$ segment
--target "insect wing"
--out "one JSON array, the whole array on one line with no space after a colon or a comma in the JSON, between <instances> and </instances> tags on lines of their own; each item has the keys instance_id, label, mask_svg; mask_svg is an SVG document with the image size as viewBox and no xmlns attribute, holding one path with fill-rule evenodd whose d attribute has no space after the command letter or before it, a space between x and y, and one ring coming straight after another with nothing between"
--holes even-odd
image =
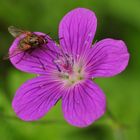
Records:
<instances>
[{"instance_id":1,"label":"insect wing","mask_svg":"<svg viewBox=\"0 0 140 140\"><path fill-rule=\"evenodd\" d=\"M9 26L11 27L8 27L8 30L11 35L16 38L17 37L22 34L26 32L13 26Z\"/></svg>"}]
</instances>

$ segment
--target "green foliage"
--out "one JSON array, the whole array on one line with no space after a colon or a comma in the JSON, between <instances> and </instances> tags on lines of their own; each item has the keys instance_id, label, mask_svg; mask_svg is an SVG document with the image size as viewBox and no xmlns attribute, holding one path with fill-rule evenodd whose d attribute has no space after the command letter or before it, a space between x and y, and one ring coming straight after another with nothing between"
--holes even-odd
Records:
<instances>
[{"instance_id":1,"label":"green foliage","mask_svg":"<svg viewBox=\"0 0 140 140\"><path fill-rule=\"evenodd\" d=\"M0 3L0 75L0 137L1 140L48 140L88 140L139 140L140 124L140 104L139 100L140 96L139 91L140 91L139 82L140 77L139 73L140 65L140 54L139 56L140 48L139 46L140 42L140 7L139 9L140 1L138 0L99 0L58 0L60 1L54 0L1 0ZM115 119L109 118L107 114L91 126L87 128L81 129L71 126L64 121L61 109L61 103L59 103L40 121L30 123L24 122L16 118L11 106L12 99L18 87L28 79L36 76L17 71L8 61L1 61L3 56L7 54L10 45L13 39L7 31L8 26L13 25L24 29L28 29L34 31L40 31L48 33L55 39L58 37L58 28L61 18L70 10L77 7L85 7L95 11L98 18L98 28L95 40L99 40L103 38L110 37L123 39L127 44L131 57L129 65L125 72L113 78L97 79L95 80L103 89L107 97L108 106L112 113Z\"/></svg>"}]
</instances>

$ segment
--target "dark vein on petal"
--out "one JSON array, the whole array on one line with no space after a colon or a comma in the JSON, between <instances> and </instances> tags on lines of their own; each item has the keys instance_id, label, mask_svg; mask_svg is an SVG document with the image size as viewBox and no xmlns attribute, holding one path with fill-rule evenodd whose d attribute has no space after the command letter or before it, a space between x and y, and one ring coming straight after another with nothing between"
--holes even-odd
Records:
<instances>
[{"instance_id":1,"label":"dark vein on petal","mask_svg":"<svg viewBox=\"0 0 140 140\"><path fill-rule=\"evenodd\" d=\"M86 65L89 65L87 64L91 63L92 59L94 59L97 55L98 53L98 57L101 52L103 55L103 53L107 53L108 52L103 52L103 48L104 49L107 47L111 47L109 45L105 45L107 46L99 47L99 49L96 48L98 47L94 48L95 49L91 52L94 54L87 63ZM95 52L96 50L96 54ZM100 52L100 53L99 53L99 52Z\"/></svg>"}]
</instances>

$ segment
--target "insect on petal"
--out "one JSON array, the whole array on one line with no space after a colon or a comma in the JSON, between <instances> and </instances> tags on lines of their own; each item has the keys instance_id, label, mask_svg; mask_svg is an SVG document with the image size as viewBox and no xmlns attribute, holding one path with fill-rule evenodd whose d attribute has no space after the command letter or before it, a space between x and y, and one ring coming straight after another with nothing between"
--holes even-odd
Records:
<instances>
[{"instance_id":1,"label":"insect on petal","mask_svg":"<svg viewBox=\"0 0 140 140\"><path fill-rule=\"evenodd\" d=\"M26 51L20 50L19 47L20 40L22 40L25 36L25 34L21 34L20 36L16 38L10 48L9 53L9 57L12 64L18 69L25 72L40 74L45 74L45 71L49 70L47 69L51 70L55 69L55 67L53 61L55 58L56 60L56 56L58 53L58 47L57 47L55 42L48 36L44 34L39 32L35 32L36 35L40 35L45 36L48 42L45 44L41 46L37 46L36 48L32 49L32 48ZM28 47L27 44L26 47Z\"/></svg>"}]
</instances>

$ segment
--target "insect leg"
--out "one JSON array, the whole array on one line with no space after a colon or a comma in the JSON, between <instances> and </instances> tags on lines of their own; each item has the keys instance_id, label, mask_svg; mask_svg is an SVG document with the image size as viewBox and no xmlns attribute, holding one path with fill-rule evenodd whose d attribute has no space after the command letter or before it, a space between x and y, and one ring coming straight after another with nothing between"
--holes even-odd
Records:
<instances>
[{"instance_id":1,"label":"insect leg","mask_svg":"<svg viewBox=\"0 0 140 140\"><path fill-rule=\"evenodd\" d=\"M23 53L22 57L15 63L17 64L23 59L26 53L27 52L23 52Z\"/></svg>"},{"instance_id":2,"label":"insect leg","mask_svg":"<svg viewBox=\"0 0 140 140\"><path fill-rule=\"evenodd\" d=\"M4 55L3 60L6 60L14 57L18 55L19 54L23 53L21 50L18 54L18 52L15 54L11 54L10 56L10 54L7 56L5 56Z\"/></svg>"},{"instance_id":3,"label":"insect leg","mask_svg":"<svg viewBox=\"0 0 140 140\"><path fill-rule=\"evenodd\" d=\"M28 53L31 54L29 55L37 59L42 66L42 67L45 71L46 69L40 58L37 56L32 55L32 53L34 50L35 49L31 49L31 51L30 49Z\"/></svg>"}]
</instances>

